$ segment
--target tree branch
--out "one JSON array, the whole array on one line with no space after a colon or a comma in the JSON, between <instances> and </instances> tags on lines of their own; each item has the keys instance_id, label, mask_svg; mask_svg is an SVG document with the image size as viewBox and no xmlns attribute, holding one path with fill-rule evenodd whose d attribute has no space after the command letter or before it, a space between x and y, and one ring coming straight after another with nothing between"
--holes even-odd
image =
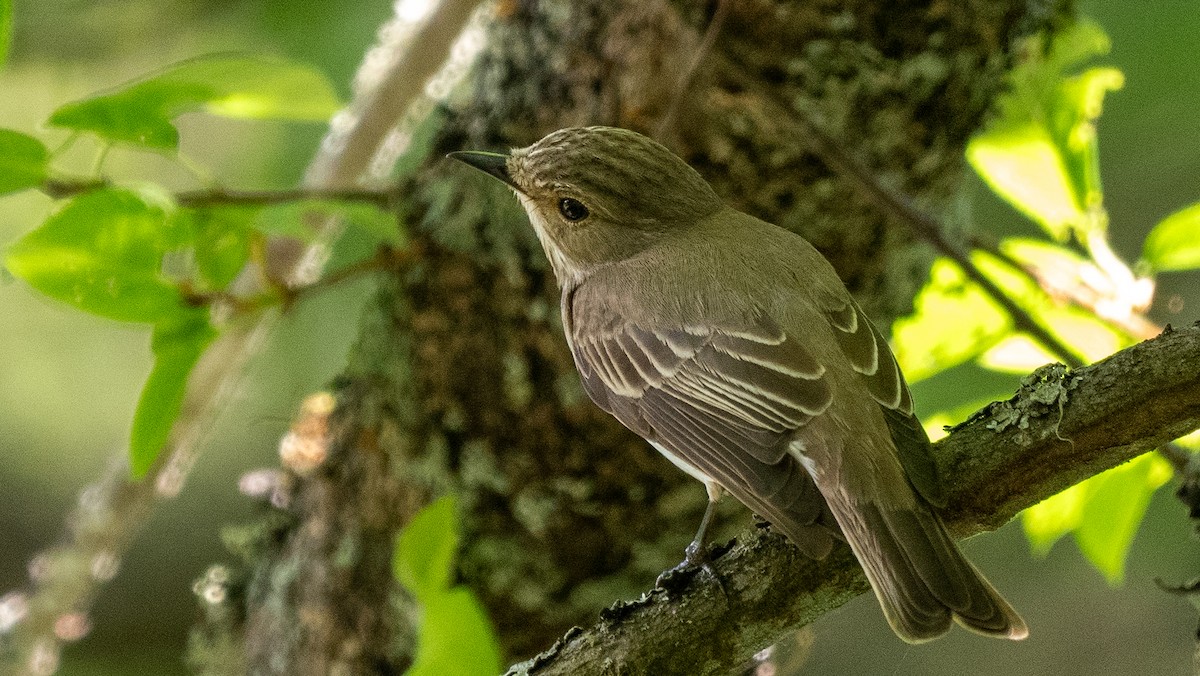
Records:
<instances>
[{"instance_id":1,"label":"tree branch","mask_svg":"<svg viewBox=\"0 0 1200 676\"><path fill-rule=\"evenodd\" d=\"M392 208L399 196L394 185L375 189L361 188L321 188L317 187L270 190L244 190L220 189L183 191L175 194L174 199L180 206L196 208L219 206L265 206L309 200L325 200L373 204L382 209ZM42 192L55 199L62 199L110 187L111 182L104 180L47 179L40 188Z\"/></svg>"},{"instance_id":2,"label":"tree branch","mask_svg":"<svg viewBox=\"0 0 1200 676\"><path fill-rule=\"evenodd\" d=\"M1167 330L1160 336L1117 353L1093 365L1070 372L1060 365L1047 366L1032 375L1013 399L988 406L935 445L936 460L947 485L950 503L942 515L959 538L997 528L1025 508L1079 482L1200 427L1200 324L1181 329ZM824 561L809 561L781 537L760 528L713 562L726 594L706 575L697 575L680 591L669 594L657 588L632 603L620 603L603 612L598 623L587 630L573 629L545 653L512 668L508 674L725 673L731 664L740 664L790 630L809 623L869 588L848 547L840 546Z\"/></svg>"}]
</instances>

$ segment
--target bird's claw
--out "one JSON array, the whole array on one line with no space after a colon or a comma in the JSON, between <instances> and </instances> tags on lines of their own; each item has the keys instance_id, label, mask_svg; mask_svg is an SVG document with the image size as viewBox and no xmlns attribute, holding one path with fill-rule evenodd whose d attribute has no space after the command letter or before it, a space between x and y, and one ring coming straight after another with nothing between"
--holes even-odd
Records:
<instances>
[{"instance_id":1,"label":"bird's claw","mask_svg":"<svg viewBox=\"0 0 1200 676\"><path fill-rule=\"evenodd\" d=\"M712 564L711 553L711 548L702 545L698 542L693 542L685 548L685 557L683 561L674 567L663 572L657 577L655 586L670 592L679 590L699 570L708 573L716 583L723 596L728 597L724 585Z\"/></svg>"}]
</instances>

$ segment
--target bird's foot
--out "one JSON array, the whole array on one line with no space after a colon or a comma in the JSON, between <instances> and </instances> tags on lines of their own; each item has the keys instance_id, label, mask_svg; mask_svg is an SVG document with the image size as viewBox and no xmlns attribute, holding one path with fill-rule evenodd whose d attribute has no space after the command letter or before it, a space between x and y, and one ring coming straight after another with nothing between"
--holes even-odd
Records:
<instances>
[{"instance_id":1,"label":"bird's foot","mask_svg":"<svg viewBox=\"0 0 1200 676\"><path fill-rule=\"evenodd\" d=\"M699 542L694 541L685 548L685 557L683 561L674 567L661 573L656 580L656 586L668 592L678 591L699 571L707 572L716 583L723 596L728 597L724 585L712 565L713 555L713 548L703 545Z\"/></svg>"}]
</instances>

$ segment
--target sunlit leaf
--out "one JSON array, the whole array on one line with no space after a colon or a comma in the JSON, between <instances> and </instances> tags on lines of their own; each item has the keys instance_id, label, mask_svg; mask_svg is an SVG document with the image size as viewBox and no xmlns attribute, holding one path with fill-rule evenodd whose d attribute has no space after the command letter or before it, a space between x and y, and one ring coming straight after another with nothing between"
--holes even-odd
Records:
<instances>
[{"instance_id":1,"label":"sunlit leaf","mask_svg":"<svg viewBox=\"0 0 1200 676\"><path fill-rule=\"evenodd\" d=\"M1090 362L1101 359L1131 344L1131 340L1089 312L1073 307L1062 306L1042 309L1037 314L1038 320L1054 334L1070 345L1076 353ZM1026 373L1046 364L1062 361L1062 357L1050 353L1041 345L1024 334L1011 336L989 349L979 358L978 363L986 368L1003 372Z\"/></svg>"},{"instance_id":2,"label":"sunlit leaf","mask_svg":"<svg viewBox=\"0 0 1200 676\"><path fill-rule=\"evenodd\" d=\"M414 662L407 676L440 676L446 674L461 676L494 676L502 671L501 653L493 629L482 605L468 587L457 587L422 601L423 611Z\"/></svg>"},{"instance_id":3,"label":"sunlit leaf","mask_svg":"<svg viewBox=\"0 0 1200 676\"><path fill-rule=\"evenodd\" d=\"M1029 265L1038 270L1039 273L1049 273L1059 269L1065 269L1070 274L1074 274L1074 270L1080 266L1089 264L1089 260L1074 250L1053 242L1030 238L1015 237L1003 239L1000 243L1000 249L1006 254L1016 260Z\"/></svg>"},{"instance_id":4,"label":"sunlit leaf","mask_svg":"<svg viewBox=\"0 0 1200 676\"><path fill-rule=\"evenodd\" d=\"M38 139L10 130L0 129L0 195L39 186L46 179L48 156L47 149Z\"/></svg>"},{"instance_id":5,"label":"sunlit leaf","mask_svg":"<svg viewBox=\"0 0 1200 676\"><path fill-rule=\"evenodd\" d=\"M1193 452L1200 452L1200 428L1191 433L1175 440L1175 443Z\"/></svg>"},{"instance_id":6,"label":"sunlit leaf","mask_svg":"<svg viewBox=\"0 0 1200 676\"><path fill-rule=\"evenodd\" d=\"M1050 353L1036 341L1024 334L1015 334L1006 338L982 354L977 360L980 366L996 371L1008 373L1028 373L1046 364L1061 361L1058 357Z\"/></svg>"},{"instance_id":7,"label":"sunlit leaf","mask_svg":"<svg viewBox=\"0 0 1200 676\"><path fill-rule=\"evenodd\" d=\"M1166 461L1154 453L1149 453L1089 480L1088 497L1082 509L1082 513L1075 537L1083 554L1106 578L1112 585L1123 581L1126 557L1154 491L1172 477L1172 469Z\"/></svg>"},{"instance_id":8,"label":"sunlit leaf","mask_svg":"<svg viewBox=\"0 0 1200 676\"><path fill-rule=\"evenodd\" d=\"M1022 512L1022 521L1033 552L1044 556L1063 535L1073 533L1082 553L1112 584L1118 583L1123 579L1125 559L1154 491L1171 478L1172 470L1169 464L1156 454L1150 453L1080 483Z\"/></svg>"},{"instance_id":9,"label":"sunlit leaf","mask_svg":"<svg viewBox=\"0 0 1200 676\"><path fill-rule=\"evenodd\" d=\"M428 599L448 589L453 578L455 559L459 543L458 519L454 497L446 494L421 510L404 529L398 540L393 561L393 568L397 579L423 603Z\"/></svg>"},{"instance_id":10,"label":"sunlit leaf","mask_svg":"<svg viewBox=\"0 0 1200 676\"><path fill-rule=\"evenodd\" d=\"M1107 226L1101 207L1102 193L1094 120L1100 115L1104 95L1123 86L1123 74L1113 68L1090 68L1072 76L1071 72L1088 59L1108 52L1110 42L1102 30L1093 22L1082 20L1056 33L1049 51L1040 46L1044 37L1032 38L1025 51L1025 60L1010 73L1010 89L998 99L999 115L968 144L967 159L992 189L1058 239L1064 239L1074 230L1081 234Z\"/></svg>"},{"instance_id":11,"label":"sunlit leaf","mask_svg":"<svg viewBox=\"0 0 1200 676\"><path fill-rule=\"evenodd\" d=\"M154 463L163 450L172 427L179 414L186 390L187 378L204 350L217 337L217 331L209 324L207 310L181 309L177 314L156 326L152 340L152 349L155 358L154 366L141 394L133 421L130 438L130 457L131 471L134 478L141 478Z\"/></svg>"},{"instance_id":12,"label":"sunlit leaf","mask_svg":"<svg viewBox=\"0 0 1200 676\"><path fill-rule=\"evenodd\" d=\"M393 560L393 570L398 580L415 596L421 611L414 662L407 674L411 676L431 676L445 674L492 676L502 670L501 653L494 631L483 607L471 590L464 586L451 586L459 537L455 497L447 494L421 510L405 528L398 539Z\"/></svg>"},{"instance_id":13,"label":"sunlit leaf","mask_svg":"<svg viewBox=\"0 0 1200 676\"><path fill-rule=\"evenodd\" d=\"M48 121L53 125L93 133L112 141L132 143L160 149L174 149L178 144L178 133L171 120L185 112L202 112L229 117L308 121L324 121L338 109L339 102L332 86L324 75L308 66L268 57L239 55L213 55L186 61L147 78L126 85L110 93L65 105L54 112Z\"/></svg>"},{"instance_id":14,"label":"sunlit leaf","mask_svg":"<svg viewBox=\"0 0 1200 676\"><path fill-rule=\"evenodd\" d=\"M972 139L967 148L967 160L992 190L1005 199L1031 219L1039 223L1058 239L1064 238L1071 227L1083 218L1083 211L1061 155L1046 130L1038 126L1029 125L1023 128L984 134Z\"/></svg>"},{"instance_id":15,"label":"sunlit leaf","mask_svg":"<svg viewBox=\"0 0 1200 676\"><path fill-rule=\"evenodd\" d=\"M1101 113L1103 100L1107 92L1121 89L1124 84L1124 75L1115 68L1100 67L1089 69L1073 77L1067 78L1062 83L1056 112L1060 123L1055 131L1060 144L1065 148L1064 159L1080 202L1085 208L1090 210L1101 205L1103 197L1099 163L1099 149L1095 124ZM1107 223L1102 220L1086 219L1080 225L1088 227L1106 227Z\"/></svg>"},{"instance_id":16,"label":"sunlit leaf","mask_svg":"<svg viewBox=\"0 0 1200 676\"><path fill-rule=\"evenodd\" d=\"M1093 362L1131 344L1131 339L1098 318L1092 312L1065 304L1053 302L1027 279L1018 280L1001 270L996 259L981 256L978 260L981 267L1009 293L1022 295L1022 303L1042 325L1071 346L1078 355ZM1083 284L1082 279L1088 271L1095 270L1094 264L1073 250L1051 242L1020 238L1003 240L1000 246L1007 255L1032 269L1042 284L1050 288L1066 288ZM1060 356L1050 354L1045 348L1026 335L1012 335L991 348L980 358L979 363L987 368L1006 372L1025 373L1047 363L1062 360Z\"/></svg>"},{"instance_id":17,"label":"sunlit leaf","mask_svg":"<svg viewBox=\"0 0 1200 676\"><path fill-rule=\"evenodd\" d=\"M351 235L375 245L385 244L398 247L405 243L405 234L398 226L398 222L403 222L404 218L367 204L344 204L336 212L350 225Z\"/></svg>"},{"instance_id":18,"label":"sunlit leaf","mask_svg":"<svg viewBox=\"0 0 1200 676\"><path fill-rule=\"evenodd\" d=\"M51 216L43 225L24 236L9 249L4 263L10 272L44 294L96 315L123 321L154 323L175 315L181 305L181 297L175 285L161 274L161 261L171 239L167 224L167 206L148 201L144 195L121 189L105 189L83 195L72 200Z\"/></svg>"},{"instance_id":19,"label":"sunlit leaf","mask_svg":"<svg viewBox=\"0 0 1200 676\"><path fill-rule=\"evenodd\" d=\"M1039 556L1047 555L1055 543L1065 535L1074 531L1078 526L1083 514L1083 507L1088 495L1087 481L1067 489L1023 511L1021 515L1025 532L1033 553Z\"/></svg>"},{"instance_id":20,"label":"sunlit leaf","mask_svg":"<svg viewBox=\"0 0 1200 676\"><path fill-rule=\"evenodd\" d=\"M1005 295L1019 303L1025 310L1034 312L1051 305L1051 300L1037 282L1024 273L1005 262L985 252L975 250L970 258L983 274L998 286Z\"/></svg>"},{"instance_id":21,"label":"sunlit leaf","mask_svg":"<svg viewBox=\"0 0 1200 676\"><path fill-rule=\"evenodd\" d=\"M11 42L13 21L12 6L12 0L0 0L0 68L2 70L6 63Z\"/></svg>"},{"instance_id":22,"label":"sunlit leaf","mask_svg":"<svg viewBox=\"0 0 1200 676\"><path fill-rule=\"evenodd\" d=\"M180 220L186 220L191 236L197 272L206 289L222 290L237 277L249 259L253 232L253 223L261 208L256 206L222 206L208 208L179 210Z\"/></svg>"},{"instance_id":23,"label":"sunlit leaf","mask_svg":"<svg viewBox=\"0 0 1200 676\"><path fill-rule=\"evenodd\" d=\"M322 219L336 217L344 220L351 228L360 230L360 235L366 235L371 241L372 246L382 243L401 245L405 236L396 226L397 220L395 216L371 204L343 202L332 200L303 200L268 206L262 209L254 223L254 228L266 235L292 237L306 241L311 240L316 234L315 226L319 225Z\"/></svg>"},{"instance_id":24,"label":"sunlit leaf","mask_svg":"<svg viewBox=\"0 0 1200 676\"><path fill-rule=\"evenodd\" d=\"M1007 296L1015 301L1037 322L1072 348L1075 355L1091 360L1102 358L1129 344L1128 339L1089 312L1054 301L1042 289L1039 284L1024 273L988 254L977 252L971 257L983 274L993 281ZM1026 372L1050 362L1061 361L1062 357L1050 354L1039 344L1023 334L1010 336L990 347L980 364L996 370L1015 372ZM1057 265L1069 265L1071 258L1065 250L1051 247L1036 247L1026 246L1005 246L1007 252L1019 258L1033 254L1029 261L1040 258L1044 261L1057 259Z\"/></svg>"},{"instance_id":25,"label":"sunlit leaf","mask_svg":"<svg viewBox=\"0 0 1200 676\"><path fill-rule=\"evenodd\" d=\"M902 370L910 382L915 382L960 363L972 359L1011 332L1011 323L1005 313L974 284L970 282L955 264L945 259L939 259L933 264L929 281L914 300L915 313L899 320L893 325L893 341L896 355Z\"/></svg>"},{"instance_id":26,"label":"sunlit leaf","mask_svg":"<svg viewBox=\"0 0 1200 676\"><path fill-rule=\"evenodd\" d=\"M299 202L285 203L263 207L254 220L253 228L257 231L269 236L294 238L306 242L312 241L318 232L313 228L326 214L319 210L308 210Z\"/></svg>"},{"instance_id":27,"label":"sunlit leaf","mask_svg":"<svg viewBox=\"0 0 1200 676\"><path fill-rule=\"evenodd\" d=\"M1155 271L1174 271L1200 268L1200 203L1196 203L1172 214L1156 225L1148 235L1143 245L1142 260Z\"/></svg>"}]
</instances>

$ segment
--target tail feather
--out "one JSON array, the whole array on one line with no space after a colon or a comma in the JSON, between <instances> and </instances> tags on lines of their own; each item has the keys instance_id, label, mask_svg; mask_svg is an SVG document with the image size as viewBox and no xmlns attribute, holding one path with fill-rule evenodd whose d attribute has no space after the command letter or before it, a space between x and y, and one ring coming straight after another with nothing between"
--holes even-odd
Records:
<instances>
[{"instance_id":1,"label":"tail feather","mask_svg":"<svg viewBox=\"0 0 1200 676\"><path fill-rule=\"evenodd\" d=\"M979 572L961 553L939 518L919 501L909 509L892 509L873 503L859 503L851 506L852 515L834 505L834 511L851 546L863 567L892 628L905 642L918 643L934 639L948 631L952 620L970 630L984 635L1017 640L1025 638L1029 632L1023 620Z\"/></svg>"}]
</instances>

